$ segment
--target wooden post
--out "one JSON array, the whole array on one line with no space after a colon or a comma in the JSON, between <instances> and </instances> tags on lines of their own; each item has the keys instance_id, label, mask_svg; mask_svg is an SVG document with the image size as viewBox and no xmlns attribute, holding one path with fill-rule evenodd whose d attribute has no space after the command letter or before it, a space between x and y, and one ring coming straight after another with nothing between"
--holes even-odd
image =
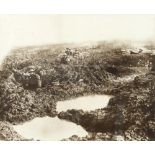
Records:
<instances>
[{"instance_id":1,"label":"wooden post","mask_svg":"<svg viewBox=\"0 0 155 155\"><path fill-rule=\"evenodd\" d=\"M152 55L152 69L150 70L155 71L155 55Z\"/></svg>"},{"instance_id":2,"label":"wooden post","mask_svg":"<svg viewBox=\"0 0 155 155\"><path fill-rule=\"evenodd\" d=\"M42 87L42 83L41 78L38 74L36 74L37 80L37 87L40 88Z\"/></svg>"}]
</instances>

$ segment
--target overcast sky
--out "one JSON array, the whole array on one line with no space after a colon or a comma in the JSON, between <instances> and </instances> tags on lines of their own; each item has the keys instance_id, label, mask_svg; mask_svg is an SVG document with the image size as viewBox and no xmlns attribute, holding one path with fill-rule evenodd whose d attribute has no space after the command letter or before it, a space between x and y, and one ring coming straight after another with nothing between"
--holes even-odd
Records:
<instances>
[{"instance_id":1,"label":"overcast sky","mask_svg":"<svg viewBox=\"0 0 155 155\"><path fill-rule=\"evenodd\" d=\"M10 49L16 46L20 46L46 44L52 43L75 42L90 41L103 40L109 40L113 39L126 40L142 40L153 39L155 35L155 16L151 15L0 15L0 59L3 59Z\"/></svg>"}]
</instances>

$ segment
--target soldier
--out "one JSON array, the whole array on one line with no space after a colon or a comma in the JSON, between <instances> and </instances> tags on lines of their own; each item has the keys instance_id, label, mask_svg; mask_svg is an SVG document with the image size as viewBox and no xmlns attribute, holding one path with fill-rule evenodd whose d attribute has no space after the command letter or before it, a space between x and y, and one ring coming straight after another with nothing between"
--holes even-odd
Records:
<instances>
[{"instance_id":1,"label":"soldier","mask_svg":"<svg viewBox=\"0 0 155 155\"><path fill-rule=\"evenodd\" d=\"M35 87L39 88L42 87L42 82L41 77L37 72L36 74L36 70L34 66L33 66L29 68L28 79L28 85L31 87Z\"/></svg>"},{"instance_id":2,"label":"soldier","mask_svg":"<svg viewBox=\"0 0 155 155\"><path fill-rule=\"evenodd\" d=\"M14 77L17 82L21 83L23 79L23 75L22 72L19 71L15 69L11 70L13 71Z\"/></svg>"},{"instance_id":3,"label":"soldier","mask_svg":"<svg viewBox=\"0 0 155 155\"><path fill-rule=\"evenodd\" d=\"M29 74L26 80L28 85L28 87L35 88L35 87L40 88L42 85L42 81L40 75L39 75L35 73L29 73Z\"/></svg>"},{"instance_id":4,"label":"soldier","mask_svg":"<svg viewBox=\"0 0 155 155\"><path fill-rule=\"evenodd\" d=\"M70 48L66 48L65 52L67 55L71 55L72 53L71 49Z\"/></svg>"},{"instance_id":5,"label":"soldier","mask_svg":"<svg viewBox=\"0 0 155 155\"><path fill-rule=\"evenodd\" d=\"M35 72L34 68L29 68L29 72L26 73L13 69L14 76L17 82L22 83L24 87L28 87L35 88L37 87L38 88L42 87L42 83L41 76L39 74L35 73Z\"/></svg>"}]
</instances>

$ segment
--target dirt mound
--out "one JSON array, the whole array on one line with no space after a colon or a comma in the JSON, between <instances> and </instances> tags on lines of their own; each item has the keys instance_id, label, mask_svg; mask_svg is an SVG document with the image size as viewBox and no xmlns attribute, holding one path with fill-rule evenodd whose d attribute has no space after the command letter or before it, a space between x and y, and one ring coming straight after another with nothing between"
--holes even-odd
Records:
<instances>
[{"instance_id":1,"label":"dirt mound","mask_svg":"<svg viewBox=\"0 0 155 155\"><path fill-rule=\"evenodd\" d=\"M153 89L155 86L154 79L155 81L155 76L149 73L146 77L142 76L143 77L139 77L139 82L135 84L136 79L130 86L130 89L125 89L128 87L126 86L125 85L123 90L121 86L121 88L120 93L114 97L110 99L109 103L107 107L103 109L99 109L94 111L88 112L73 110L69 110L66 112L62 112L58 114L59 118L69 120L81 125L88 131L91 132L109 132L113 134L121 134L124 138L126 140L150 140L154 139L155 132L153 124L154 124L154 104L155 99L153 93ZM124 89L126 90L124 93Z\"/></svg>"}]
</instances>

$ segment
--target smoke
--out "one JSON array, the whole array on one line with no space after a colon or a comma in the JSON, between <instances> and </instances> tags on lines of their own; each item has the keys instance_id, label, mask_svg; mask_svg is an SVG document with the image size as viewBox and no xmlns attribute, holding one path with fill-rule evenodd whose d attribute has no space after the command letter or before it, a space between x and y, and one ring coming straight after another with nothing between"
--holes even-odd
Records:
<instances>
[{"instance_id":1,"label":"smoke","mask_svg":"<svg viewBox=\"0 0 155 155\"><path fill-rule=\"evenodd\" d=\"M115 39L118 40L144 40L152 38L155 36L155 26L154 28L155 22L155 15L0 15L0 62L1 64L5 57L11 50L11 49L17 46L21 46L34 45L55 43L74 42L90 41L107 40Z\"/></svg>"}]
</instances>

